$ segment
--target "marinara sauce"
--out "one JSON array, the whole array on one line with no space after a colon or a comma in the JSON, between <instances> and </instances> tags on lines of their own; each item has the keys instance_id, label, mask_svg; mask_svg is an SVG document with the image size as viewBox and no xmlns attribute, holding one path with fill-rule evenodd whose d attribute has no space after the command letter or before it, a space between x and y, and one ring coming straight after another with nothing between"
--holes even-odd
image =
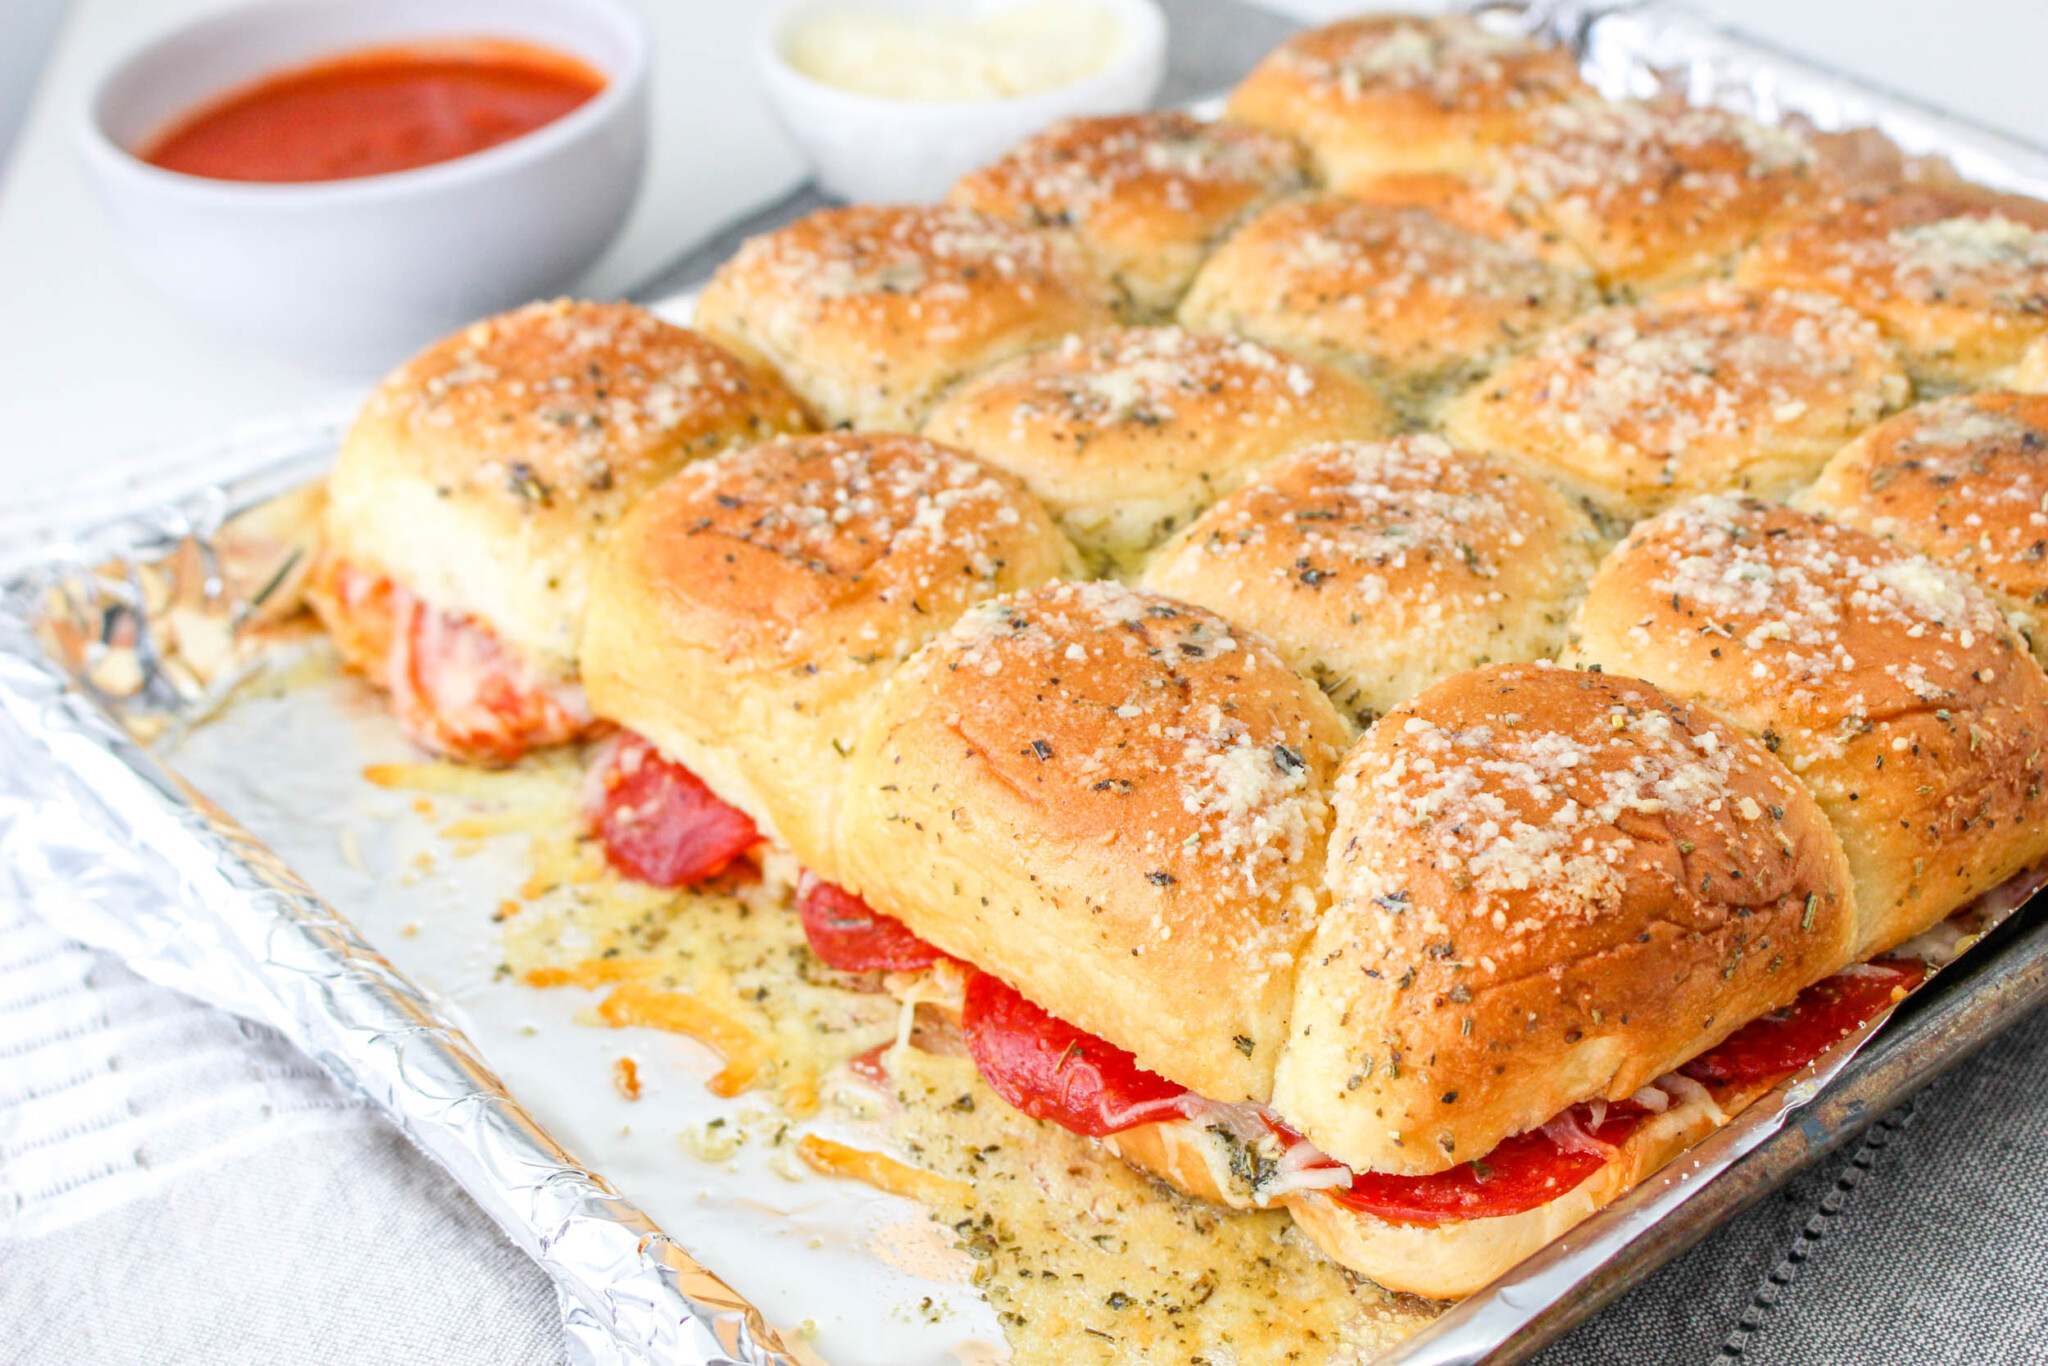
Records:
<instances>
[{"instance_id":1,"label":"marinara sauce","mask_svg":"<svg viewBox=\"0 0 2048 1366\"><path fill-rule=\"evenodd\" d=\"M502 144L563 117L603 90L605 77L573 56L508 40L474 39L352 51L267 77L189 111L137 154L148 163L180 173L221 180L280 183L344 180L406 170L450 160Z\"/></svg>"}]
</instances>

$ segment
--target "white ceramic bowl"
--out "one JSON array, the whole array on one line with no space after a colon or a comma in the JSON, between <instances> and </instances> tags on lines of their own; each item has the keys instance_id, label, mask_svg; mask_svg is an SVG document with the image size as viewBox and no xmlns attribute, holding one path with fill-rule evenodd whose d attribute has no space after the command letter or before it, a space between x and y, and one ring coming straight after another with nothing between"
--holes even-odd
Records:
<instances>
[{"instance_id":1,"label":"white ceramic bowl","mask_svg":"<svg viewBox=\"0 0 2048 1366\"><path fill-rule=\"evenodd\" d=\"M274 0L207 16L140 45L97 80L77 118L76 142L118 235L141 272L199 316L232 334L311 364L359 372L379 371L465 322L564 289L603 252L624 222L643 176L647 133L648 39L638 19L608 0ZM199 178L150 166L131 153L172 119L223 90L342 50L467 34L527 41L577 56L609 78L605 90L569 114L522 137L456 160L391 174L310 184L256 184Z\"/></svg>"},{"instance_id":2,"label":"white ceramic bowl","mask_svg":"<svg viewBox=\"0 0 2048 1366\"><path fill-rule=\"evenodd\" d=\"M1110 13L1122 28L1124 43L1116 58L1102 70L1075 82L1031 94L992 100L929 102L885 99L824 84L797 71L785 57L786 42L799 25L822 10L848 7L904 17L958 17L1004 9L1018 0L798 0L784 4L764 27L756 46L756 68L781 122L808 159L824 189L853 202L911 202L938 199L960 175L999 156L1022 139L1063 117L1124 112L1146 106L1158 89L1165 69L1166 23L1156 0L1089 0Z\"/></svg>"}]
</instances>

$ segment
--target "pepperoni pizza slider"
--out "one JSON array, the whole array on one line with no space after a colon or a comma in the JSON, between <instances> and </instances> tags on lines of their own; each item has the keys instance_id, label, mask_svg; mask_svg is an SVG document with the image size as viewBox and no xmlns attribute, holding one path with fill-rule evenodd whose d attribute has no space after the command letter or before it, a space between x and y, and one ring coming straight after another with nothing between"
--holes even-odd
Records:
<instances>
[{"instance_id":1,"label":"pepperoni pizza slider","mask_svg":"<svg viewBox=\"0 0 2048 1366\"><path fill-rule=\"evenodd\" d=\"M1241 124L1206 121L1175 110L1069 120L1025 141L1003 158L964 177L949 193L950 202L1028 226L1072 229L1122 295L1132 318L1141 321L1168 317L1206 254L1234 225L1266 202L1306 185L1305 152L1292 139Z\"/></svg>"},{"instance_id":2,"label":"pepperoni pizza slider","mask_svg":"<svg viewBox=\"0 0 2048 1366\"><path fill-rule=\"evenodd\" d=\"M425 350L380 383L348 432L328 484L323 553L308 594L345 661L387 691L400 724L423 746L457 758L502 763L585 734L593 723L578 681L576 638L592 561L615 524L637 497L690 460L808 425L802 406L777 379L696 333L673 326L632 305L554 301L479 322Z\"/></svg>"},{"instance_id":3,"label":"pepperoni pizza slider","mask_svg":"<svg viewBox=\"0 0 2048 1366\"><path fill-rule=\"evenodd\" d=\"M2044 756L2048 756L2048 678L1994 600L1961 574L1870 534L1793 510L1727 497L1708 497L1640 523L1601 566L1573 623L1566 661L1644 678L1713 709L1761 740L1810 787L1842 838L1857 891L1857 957L1881 952L1926 930L1976 897L2048 859Z\"/></svg>"},{"instance_id":4,"label":"pepperoni pizza slider","mask_svg":"<svg viewBox=\"0 0 2048 1366\"><path fill-rule=\"evenodd\" d=\"M1421 16L1384 14L1358 16L1295 35L1263 59L1234 91L1227 106L1230 118L1295 136L1309 146L1324 182L1345 193L1375 177L1410 171L1462 171L1474 168L1492 147L1526 138L1537 115L1552 104L1593 97L1568 50L1495 30L1466 15Z\"/></svg>"},{"instance_id":5,"label":"pepperoni pizza slider","mask_svg":"<svg viewBox=\"0 0 2048 1366\"><path fill-rule=\"evenodd\" d=\"M1551 657L1561 644L1572 608L1593 571L1599 541L1589 520L1549 486L1500 461L1454 448L1438 436L1416 434L1387 441L1331 442L1310 446L1261 471L1248 485L1213 507L1149 560L1143 586L1210 608L1269 637L1297 670L1316 681L1342 711L1363 725L1449 673L1491 662Z\"/></svg>"},{"instance_id":6,"label":"pepperoni pizza slider","mask_svg":"<svg viewBox=\"0 0 2048 1366\"><path fill-rule=\"evenodd\" d=\"M1110 288L1071 233L1033 230L959 206L855 206L820 210L773 232L748 240L704 288L696 307L696 323L710 335L769 361L827 425L914 431L938 399L961 379L1013 355L1115 321Z\"/></svg>"},{"instance_id":7,"label":"pepperoni pizza slider","mask_svg":"<svg viewBox=\"0 0 2048 1366\"><path fill-rule=\"evenodd\" d=\"M2048 655L2048 498L2048 395L1987 392L1918 405L1867 431L1838 454L1800 499L1803 507L1882 536L1966 573L1995 595L2011 620L2028 631L2037 659Z\"/></svg>"},{"instance_id":8,"label":"pepperoni pizza slider","mask_svg":"<svg viewBox=\"0 0 2048 1366\"><path fill-rule=\"evenodd\" d=\"M827 884L839 877L836 831L840 777L883 682L913 651L951 624L973 602L1072 570L1074 554L1043 509L1010 477L952 449L910 435L831 433L772 441L690 466L643 499L616 531L595 571L581 643L592 711L624 732L597 767L597 826L612 864L643 881L668 886L699 881L766 836Z\"/></svg>"},{"instance_id":9,"label":"pepperoni pizza slider","mask_svg":"<svg viewBox=\"0 0 2048 1366\"><path fill-rule=\"evenodd\" d=\"M1394 427L1394 416L1373 389L1346 371L1279 353L1251 341L1168 328L1125 328L1068 337L1059 345L1010 361L970 381L934 413L924 432L1014 473L1051 509L1085 555L1115 573L1131 572L1147 552L1211 501L1237 487L1258 467L1302 444L1333 438L1376 435Z\"/></svg>"},{"instance_id":10,"label":"pepperoni pizza slider","mask_svg":"<svg viewBox=\"0 0 2048 1366\"><path fill-rule=\"evenodd\" d=\"M1539 665L1499 665L1455 675L1386 715L1351 752L1336 783L1328 885L1332 898L1299 962L1290 1031L1276 1074L1272 1108L1325 1157L1303 1167L1286 1199L1296 1218L1335 1259L1385 1285L1439 1297L1471 1292L1641 1179L1777 1080L1776 1074L1710 1087L1678 1069L1732 1077L1728 1054L1716 1072L1708 1049L1845 964L1857 929L1842 848L1811 796L1763 746L1716 718L1645 683Z\"/></svg>"}]
</instances>

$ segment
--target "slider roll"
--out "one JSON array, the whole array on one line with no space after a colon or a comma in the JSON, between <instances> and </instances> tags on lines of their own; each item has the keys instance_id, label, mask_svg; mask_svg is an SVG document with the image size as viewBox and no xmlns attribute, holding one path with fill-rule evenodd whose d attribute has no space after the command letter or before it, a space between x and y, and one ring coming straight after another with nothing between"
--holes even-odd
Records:
<instances>
[{"instance_id":1,"label":"slider roll","mask_svg":"<svg viewBox=\"0 0 2048 1366\"><path fill-rule=\"evenodd\" d=\"M1895 349L1870 322L1825 295L1743 291L1717 284L1662 293L1642 303L1594 311L1547 335L1536 348L1447 402L1439 420L1451 441L1508 457L1558 483L1611 523L1625 524L1700 493L1739 490L1775 500L1812 480L1829 457L1854 435L1906 401L1910 387Z\"/></svg>"},{"instance_id":2,"label":"slider roll","mask_svg":"<svg viewBox=\"0 0 2048 1366\"><path fill-rule=\"evenodd\" d=\"M1072 234L1027 229L965 208L950 206L854 206L821 210L783 228L747 241L704 288L696 308L697 326L744 353L759 355L773 365L828 426L914 431L943 394L966 377L1020 352L1114 321L1110 289Z\"/></svg>"},{"instance_id":3,"label":"slider roll","mask_svg":"<svg viewBox=\"0 0 2048 1366\"><path fill-rule=\"evenodd\" d=\"M1393 414L1370 387L1346 371L1279 353L1253 342L1168 328L1125 328L1068 337L1059 345L1012 360L969 382L934 413L924 432L1016 474L1047 505L1090 560L1120 574L1134 571L1148 551L1215 499L1240 486L1254 470L1298 446L1325 439L1379 434L1394 426Z\"/></svg>"},{"instance_id":4,"label":"slider roll","mask_svg":"<svg viewBox=\"0 0 2048 1366\"><path fill-rule=\"evenodd\" d=\"M1858 931L1842 848L1813 798L1765 747L1707 712L1633 679L1528 664L1494 666L1453 676L1386 715L1348 755L1336 784L1328 886L1332 899L1301 959L1290 1036L1275 1079L1274 1107L1324 1151L1358 1171L1425 1174L1464 1164L1584 1100L1622 1100L1848 961Z\"/></svg>"},{"instance_id":5,"label":"slider roll","mask_svg":"<svg viewBox=\"0 0 2048 1366\"><path fill-rule=\"evenodd\" d=\"M590 724L577 680L576 637L592 561L626 507L669 473L692 460L808 425L802 406L777 379L705 338L630 305L557 300L479 322L423 351L380 383L351 426L328 484L325 546L310 597L346 662L389 689L400 718L423 745L460 757L509 761L533 745L571 740Z\"/></svg>"},{"instance_id":6,"label":"slider roll","mask_svg":"<svg viewBox=\"0 0 2048 1366\"><path fill-rule=\"evenodd\" d=\"M1168 317L1207 252L1238 222L1265 203L1306 185L1306 154L1291 138L1239 124L1201 120L1179 110L1067 120L1026 141L999 160L962 178L947 196L952 203L1026 226L1072 229L1119 293L1134 321Z\"/></svg>"},{"instance_id":7,"label":"slider roll","mask_svg":"<svg viewBox=\"0 0 2048 1366\"><path fill-rule=\"evenodd\" d=\"M1234 91L1228 105L1228 117L1300 138L1312 150L1320 176L1331 188L1346 193L1376 177L1405 172L1478 170L1492 147L1525 138L1540 111L1563 101L1593 98L1568 51L1488 28L1473 17L1382 14L1354 17L1296 35L1264 58Z\"/></svg>"},{"instance_id":8,"label":"slider roll","mask_svg":"<svg viewBox=\"0 0 2048 1366\"><path fill-rule=\"evenodd\" d=\"M644 499L617 530L595 575L583 639L584 674L595 714L644 737L665 757L685 766L822 878L840 882L836 836L839 778L883 683L901 662L978 600L1071 571L1074 555L1043 509L1010 478L954 450L907 435L835 433L774 441L691 466Z\"/></svg>"},{"instance_id":9,"label":"slider roll","mask_svg":"<svg viewBox=\"0 0 2048 1366\"><path fill-rule=\"evenodd\" d=\"M1187 528L1148 562L1143 582L1148 588L1199 604L1264 633L1298 671L1315 680L1344 713L1363 726L1424 687L1458 670L1493 662L1551 657L1561 645L1571 610L1592 573L1598 544L1591 522L1550 487L1502 462L1454 448L1437 436L1413 435L1386 441L1329 442L1307 447L1266 469Z\"/></svg>"},{"instance_id":10,"label":"slider roll","mask_svg":"<svg viewBox=\"0 0 2048 1366\"><path fill-rule=\"evenodd\" d=\"M1852 957L1868 958L1925 930L1969 901L2048 857L2043 758L2048 752L2048 679L1996 604L1963 575L1860 531L1795 511L1724 496L1690 502L1639 525L1602 565L1574 621L1566 661L1645 678L1719 712L1759 738L1811 788L1843 841L1855 882L1859 924Z\"/></svg>"},{"instance_id":11,"label":"slider roll","mask_svg":"<svg viewBox=\"0 0 2048 1366\"><path fill-rule=\"evenodd\" d=\"M2048 203L1961 187L1907 186L1857 192L1833 198L1812 215L1763 239L1740 261L1736 280L1752 288L1779 287L1832 294L1875 320L1900 344L1916 380L1924 384L1973 386L1993 383L2033 345L2048 337Z\"/></svg>"},{"instance_id":12,"label":"slider roll","mask_svg":"<svg viewBox=\"0 0 2048 1366\"><path fill-rule=\"evenodd\" d=\"M2048 395L1987 392L1921 404L1869 430L1839 453L1799 500L1806 509L1891 539L1903 547L1965 572L1998 599L2010 620L2027 631L2038 659L2048 655L2048 510Z\"/></svg>"},{"instance_id":13,"label":"slider roll","mask_svg":"<svg viewBox=\"0 0 2048 1366\"><path fill-rule=\"evenodd\" d=\"M1315 922L1327 815L1326 778L1345 739L1345 727L1321 692L1292 672L1265 640L1197 607L1103 583L1055 583L977 606L890 680L846 771L842 836L848 887L941 949L1000 977L1045 1011L1134 1054L1138 1065L1219 1102L1264 1098L1284 1035L1296 955Z\"/></svg>"},{"instance_id":14,"label":"slider roll","mask_svg":"<svg viewBox=\"0 0 2048 1366\"><path fill-rule=\"evenodd\" d=\"M1229 239L1203 266L1178 314L1181 323L1194 330L1247 336L1275 347L1341 364L1387 387L1398 401L1417 402L1442 385L1469 378L1594 301L1589 284L1579 276L1418 209L1363 203L1331 194L1286 200L1260 213Z\"/></svg>"}]
</instances>

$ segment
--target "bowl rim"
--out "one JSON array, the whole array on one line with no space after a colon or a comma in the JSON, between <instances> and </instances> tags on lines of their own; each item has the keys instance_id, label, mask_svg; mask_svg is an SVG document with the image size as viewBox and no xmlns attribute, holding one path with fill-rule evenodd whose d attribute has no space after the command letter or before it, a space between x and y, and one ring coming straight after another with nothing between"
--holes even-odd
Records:
<instances>
[{"instance_id":1,"label":"bowl rim","mask_svg":"<svg viewBox=\"0 0 2048 1366\"><path fill-rule=\"evenodd\" d=\"M851 111L887 112L904 117L936 116L947 119L997 113L1006 118L1028 113L1056 114L1076 99L1104 87L1113 87L1163 54L1167 39L1167 20L1159 0L1080 0L1105 10L1120 24L1128 40L1123 51L1106 66L1079 78L1040 90L989 98L946 100L912 100L873 95L823 82L799 70L787 58L783 45L794 20L807 12L834 7L856 10L863 8L858 0L779 0L757 26L753 46L755 66L770 79L799 90L815 102Z\"/></svg>"},{"instance_id":2,"label":"bowl rim","mask_svg":"<svg viewBox=\"0 0 2048 1366\"><path fill-rule=\"evenodd\" d=\"M124 178L153 192L216 206L236 205L263 208L331 208L346 203L375 203L431 194L492 178L544 157L643 105L652 61L652 44L645 19L616 0L539 0L567 14L579 14L609 26L625 47L625 60L598 94L563 116L495 146L424 166L336 180L292 182L235 181L199 176L155 166L112 139L103 125L103 106L111 86L157 50L199 28L231 27L254 17L308 8L303 0L249 0L157 28L119 50L94 71L72 113L74 138L86 158L107 174ZM422 14L431 19L432 5L415 0L407 17ZM399 43L408 35L393 33L392 40Z\"/></svg>"}]
</instances>

